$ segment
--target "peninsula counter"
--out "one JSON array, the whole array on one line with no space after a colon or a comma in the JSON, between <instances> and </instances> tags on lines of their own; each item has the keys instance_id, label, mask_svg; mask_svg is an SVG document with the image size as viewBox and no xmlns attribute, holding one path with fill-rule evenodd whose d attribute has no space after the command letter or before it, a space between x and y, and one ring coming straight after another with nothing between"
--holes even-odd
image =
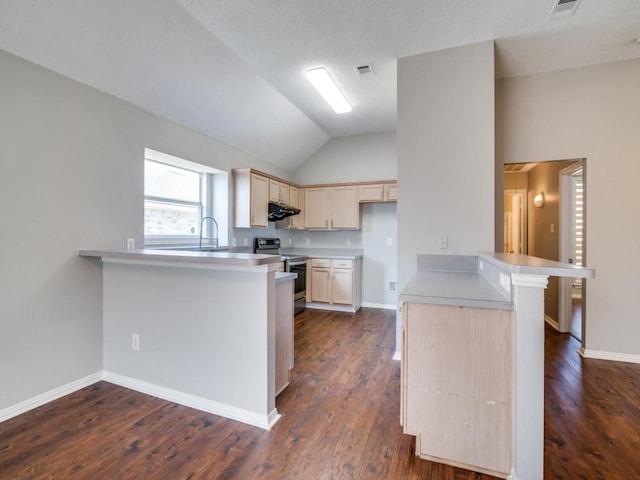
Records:
<instances>
[{"instance_id":1,"label":"peninsula counter","mask_svg":"<svg viewBox=\"0 0 640 480\"><path fill-rule=\"evenodd\" d=\"M280 256L241 253L177 251L140 249L136 250L80 250L79 256L100 258L103 265L103 367L105 380L162 398L256 426L268 429L280 418L275 406L276 386L275 370L276 358L276 273ZM279 278L279 282L291 281L291 276Z\"/></svg>"}]
</instances>

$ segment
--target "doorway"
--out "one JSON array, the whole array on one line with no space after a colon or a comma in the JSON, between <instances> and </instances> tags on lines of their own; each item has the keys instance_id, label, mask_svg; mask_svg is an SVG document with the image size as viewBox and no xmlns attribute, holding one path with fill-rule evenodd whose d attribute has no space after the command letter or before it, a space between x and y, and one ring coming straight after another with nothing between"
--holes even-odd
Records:
<instances>
[{"instance_id":1,"label":"doorway","mask_svg":"<svg viewBox=\"0 0 640 480\"><path fill-rule=\"evenodd\" d=\"M560 171L560 213L561 229L560 260L580 266L585 266L585 214L584 161L580 160L570 165ZM580 278L563 278L561 282L561 289L559 327L560 331L569 332L582 342L584 322L583 314L584 298L584 281Z\"/></svg>"},{"instance_id":2,"label":"doorway","mask_svg":"<svg viewBox=\"0 0 640 480\"><path fill-rule=\"evenodd\" d=\"M533 163L504 165L504 236L503 251L510 253L521 253L551 260L584 265L586 252L585 236L586 220L585 162L583 158L576 160L548 161ZM545 294L545 321L561 332L570 332L581 341L584 335L585 313L585 283L580 279L561 279L551 276Z\"/></svg>"}]
</instances>

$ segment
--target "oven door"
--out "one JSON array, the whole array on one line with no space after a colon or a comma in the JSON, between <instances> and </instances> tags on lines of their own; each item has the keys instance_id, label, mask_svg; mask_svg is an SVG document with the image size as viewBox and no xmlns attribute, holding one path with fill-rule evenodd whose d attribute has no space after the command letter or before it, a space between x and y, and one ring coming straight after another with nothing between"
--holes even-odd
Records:
<instances>
[{"instance_id":1,"label":"oven door","mask_svg":"<svg viewBox=\"0 0 640 480\"><path fill-rule=\"evenodd\" d=\"M294 312L297 313L305 309L306 297L306 261L294 261L292 262L288 262L288 270L293 273L299 274L294 283Z\"/></svg>"}]
</instances>

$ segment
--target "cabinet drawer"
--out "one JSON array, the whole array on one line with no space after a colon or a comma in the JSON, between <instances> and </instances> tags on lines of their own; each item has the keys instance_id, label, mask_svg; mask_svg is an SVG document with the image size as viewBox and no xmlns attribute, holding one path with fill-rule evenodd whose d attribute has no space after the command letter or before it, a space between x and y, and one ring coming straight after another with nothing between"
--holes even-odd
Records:
<instances>
[{"instance_id":1,"label":"cabinet drawer","mask_svg":"<svg viewBox=\"0 0 640 480\"><path fill-rule=\"evenodd\" d=\"M330 268L331 266L331 259L314 258L312 260L311 258L312 265L312 269L313 267Z\"/></svg>"},{"instance_id":2,"label":"cabinet drawer","mask_svg":"<svg viewBox=\"0 0 640 480\"><path fill-rule=\"evenodd\" d=\"M353 269L353 260L333 260L332 262L332 266L333 268L342 269Z\"/></svg>"}]
</instances>

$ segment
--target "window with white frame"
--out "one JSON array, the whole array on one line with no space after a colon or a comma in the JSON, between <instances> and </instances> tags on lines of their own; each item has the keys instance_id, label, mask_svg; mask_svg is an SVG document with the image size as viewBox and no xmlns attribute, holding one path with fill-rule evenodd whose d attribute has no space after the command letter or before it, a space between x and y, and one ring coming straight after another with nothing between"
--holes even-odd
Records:
<instances>
[{"instance_id":1,"label":"window with white frame","mask_svg":"<svg viewBox=\"0 0 640 480\"><path fill-rule=\"evenodd\" d=\"M208 238L215 235L219 245L226 245L227 209L227 173L212 168L149 149L145 149L144 178L144 225L145 245L162 244L199 244L201 219L206 216L215 216L221 231L212 232L209 222L205 223L202 236Z\"/></svg>"}]
</instances>

